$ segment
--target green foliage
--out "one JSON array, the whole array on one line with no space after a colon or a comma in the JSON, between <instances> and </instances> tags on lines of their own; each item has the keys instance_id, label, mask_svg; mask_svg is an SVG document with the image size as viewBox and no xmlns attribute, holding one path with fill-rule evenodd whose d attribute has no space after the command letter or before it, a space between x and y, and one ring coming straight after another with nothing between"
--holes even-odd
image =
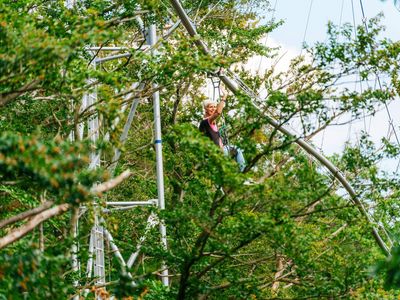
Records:
<instances>
[{"instance_id":1,"label":"green foliage","mask_svg":"<svg viewBox=\"0 0 400 300\"><path fill-rule=\"evenodd\" d=\"M384 273L385 275L385 281L384 285L385 289L392 289L390 288L399 289L400 287L400 275L398 269L398 268L400 261L400 251L398 246L394 247L392 251L391 256L379 262L376 267L375 272L378 273Z\"/></svg>"},{"instance_id":2,"label":"green foliage","mask_svg":"<svg viewBox=\"0 0 400 300\"><path fill-rule=\"evenodd\" d=\"M183 1L197 27L199 34L214 55L208 57L194 47L194 41L178 29L169 37L160 40L154 53L138 50L143 41L139 14L145 26L155 22L160 33L167 33L164 26L175 22L169 4L159 1L80 1L75 7L67 8L60 3L27 0L0 4L0 190L1 218L9 218L39 206L45 199L60 204L85 205L76 241L71 238L71 220L75 214L47 220L43 225L2 251L0 255L0 295L12 299L66 298L87 289L87 298L114 295L118 298L167 299L372 298L398 297L398 292L382 290L382 282L386 277L386 287L397 287L397 252L387 261L379 265L377 278L371 278L369 268L383 258L370 233L371 225L361 217L357 207L343 195L343 190L313 161L293 144L294 140L270 127L269 120L273 118L283 124L298 121L302 138L308 139L344 114L356 119L366 112L373 114L399 93L398 68L399 50L398 43L377 38L380 31L379 16L363 27L328 25L328 41L308 48L309 57L301 56L293 60L288 72L276 72L273 67L262 74L251 74L242 68L242 63L255 55L274 57L277 51L259 44L259 40L282 22L260 23L259 11L268 7L269 1L250 0L240 1ZM400 231L397 223L399 178L376 167L380 160L398 157L399 147L387 138L382 141L383 152L364 134L356 145L348 144L343 152L332 158L354 187L367 209L396 237ZM244 172L194 126L202 117L201 107L207 75L221 68L235 69L245 83L257 89L265 89L267 98L253 100L241 93L228 97L225 117L230 143L244 150L247 166ZM146 234L136 265L125 271L114 257L107 260L107 287L95 287L96 278L86 278L88 236L96 211L126 259L135 251L140 238ZM116 211L103 210L106 201L148 200L158 198L155 175L151 97L156 83L161 95L166 210L160 211L155 207L136 207L132 210ZM115 146L124 153L117 163L115 175L128 168L135 174L101 199L93 196L90 191L95 184L109 179L104 169L88 170L90 156L99 153L104 167L110 166ZM363 82L378 74L391 79L380 88L372 87L359 91L350 88L345 79L357 73ZM131 56L99 64L97 59L106 57L109 52L88 50L87 45L126 46ZM141 99L125 145L119 140L126 116L120 109L125 104L128 111L133 99ZM146 228L146 220L152 212L164 221L168 229L168 250L160 244L158 227ZM71 270L71 244L79 242L81 269L78 273ZM93 137L87 122L99 115L99 133L108 137L91 144ZM170 273L171 287L164 287L159 279L161 261L165 261ZM2 237L28 223L25 219L1 228ZM82 108L82 96L96 93L95 102L90 107ZM261 110L251 105L254 100Z\"/></svg>"},{"instance_id":3,"label":"green foliage","mask_svg":"<svg viewBox=\"0 0 400 300\"><path fill-rule=\"evenodd\" d=\"M69 202L73 204L78 204L91 198L89 191L93 184L97 181L105 179L101 171L97 172L87 171L86 166L89 161L84 154L89 149L82 144L80 145L57 140L49 141L46 143L41 142L35 137L26 137L8 133L0 135L0 170L2 174L2 180L6 181L13 180L29 180L35 184L38 191L46 189L53 194L59 202Z\"/></svg>"},{"instance_id":4,"label":"green foliage","mask_svg":"<svg viewBox=\"0 0 400 300\"><path fill-rule=\"evenodd\" d=\"M34 299L42 299L46 298L61 299L60 295L65 295L73 293L73 288L71 284L63 280L63 271L70 261L63 255L44 254L37 250L27 249L18 255L3 252L0 256L0 294L3 299L21 299L25 298Z\"/></svg>"}]
</instances>

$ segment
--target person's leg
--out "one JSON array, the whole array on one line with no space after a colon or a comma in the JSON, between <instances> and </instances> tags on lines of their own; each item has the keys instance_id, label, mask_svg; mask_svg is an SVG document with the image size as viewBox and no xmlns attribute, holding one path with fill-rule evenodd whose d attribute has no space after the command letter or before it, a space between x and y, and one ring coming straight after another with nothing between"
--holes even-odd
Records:
<instances>
[{"instance_id":1,"label":"person's leg","mask_svg":"<svg viewBox=\"0 0 400 300\"><path fill-rule=\"evenodd\" d=\"M246 166L245 157L244 159L243 152L240 148L236 147L237 154L235 158L235 159L239 165L240 171L243 172Z\"/></svg>"},{"instance_id":2,"label":"person's leg","mask_svg":"<svg viewBox=\"0 0 400 300\"><path fill-rule=\"evenodd\" d=\"M243 155L243 151L238 147L234 145L225 145L224 148L224 155L227 156L231 156L231 154L233 151L236 155L233 157L238 164L240 170L242 173L246 166L246 163Z\"/></svg>"},{"instance_id":3,"label":"person's leg","mask_svg":"<svg viewBox=\"0 0 400 300\"><path fill-rule=\"evenodd\" d=\"M229 156L230 146L226 145L224 145L223 150L225 156Z\"/></svg>"}]
</instances>

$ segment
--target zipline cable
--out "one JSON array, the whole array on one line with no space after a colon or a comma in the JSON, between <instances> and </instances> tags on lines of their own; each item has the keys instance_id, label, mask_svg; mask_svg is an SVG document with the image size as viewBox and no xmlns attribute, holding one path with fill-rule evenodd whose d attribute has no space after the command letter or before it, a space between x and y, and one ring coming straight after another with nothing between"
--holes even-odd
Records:
<instances>
[{"instance_id":1,"label":"zipline cable","mask_svg":"<svg viewBox=\"0 0 400 300\"><path fill-rule=\"evenodd\" d=\"M344 7L344 0L342 0L340 13L339 26L343 25L342 24L342 20Z\"/></svg>"},{"instance_id":2,"label":"zipline cable","mask_svg":"<svg viewBox=\"0 0 400 300\"><path fill-rule=\"evenodd\" d=\"M271 20L273 20L275 16L276 9L278 1L279 0L275 0L274 6L272 12ZM258 66L257 73L259 73L261 68L263 58L265 57L261 55L259 64ZM264 44L264 47L268 46L267 45L268 40L269 38L269 34L267 33Z\"/></svg>"},{"instance_id":3,"label":"zipline cable","mask_svg":"<svg viewBox=\"0 0 400 300\"><path fill-rule=\"evenodd\" d=\"M193 19L194 22L196 22L196 20L200 11L202 3L203 3L203 0L201 0L199 4L198 8L195 15Z\"/></svg>"},{"instance_id":4,"label":"zipline cable","mask_svg":"<svg viewBox=\"0 0 400 300\"><path fill-rule=\"evenodd\" d=\"M400 148L400 141L398 136L397 131L394 125L392 117L387 104L385 100L384 104L385 108L388 118L389 122L389 126L392 127L392 130L394 134L397 144ZM369 32L368 27L366 21L366 17L364 9L363 1L359 0L361 10L363 18L362 17L363 24L365 28L367 35ZM376 71L374 71L380 90L382 90L383 89L379 75ZM398 172L400 165L400 160L396 169L396 173Z\"/></svg>"},{"instance_id":5,"label":"zipline cable","mask_svg":"<svg viewBox=\"0 0 400 300\"><path fill-rule=\"evenodd\" d=\"M311 13L314 0L311 0L310 3L309 9L308 12L306 25L303 37L303 39L300 55L301 57L302 53L304 46L305 41L307 32L308 30L309 22Z\"/></svg>"},{"instance_id":6,"label":"zipline cable","mask_svg":"<svg viewBox=\"0 0 400 300\"><path fill-rule=\"evenodd\" d=\"M233 29L233 25L236 24L236 20L238 11L236 10L234 10L234 12L231 24L225 40L225 47L222 53L222 55L226 55L227 54L229 38L231 37L231 34Z\"/></svg>"},{"instance_id":7,"label":"zipline cable","mask_svg":"<svg viewBox=\"0 0 400 300\"><path fill-rule=\"evenodd\" d=\"M390 254L389 248L383 240L377 229L376 225L380 226L373 220L360 200L357 194L349 183L339 169L307 142L303 138L299 137L290 129L276 121L267 115L267 120L270 125L284 134L292 138L295 143L296 143L329 170L342 185L349 194L353 202L354 202L361 213L372 226L372 233L378 245L386 255ZM179 0L170 0L171 3L189 34L191 37L197 37L194 42L205 55L211 55L206 45L199 37L196 30L188 17ZM260 109L254 100L262 100L256 96L254 98L254 92L247 93L248 87L246 88L239 86L239 84L224 74L219 75L224 84L234 93L238 93L240 89L245 92L252 100L251 103L256 109Z\"/></svg>"},{"instance_id":8,"label":"zipline cable","mask_svg":"<svg viewBox=\"0 0 400 300\"><path fill-rule=\"evenodd\" d=\"M198 25L204 21L208 16L222 1L223 0L219 0L214 6L210 8L206 14L204 15L202 19L197 22Z\"/></svg>"}]
</instances>

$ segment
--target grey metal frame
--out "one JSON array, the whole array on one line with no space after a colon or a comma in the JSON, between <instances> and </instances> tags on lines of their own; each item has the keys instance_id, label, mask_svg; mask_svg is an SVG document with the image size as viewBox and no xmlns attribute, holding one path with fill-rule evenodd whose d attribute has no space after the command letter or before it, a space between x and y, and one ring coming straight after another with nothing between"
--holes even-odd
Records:
<instances>
[{"instance_id":1,"label":"grey metal frame","mask_svg":"<svg viewBox=\"0 0 400 300\"><path fill-rule=\"evenodd\" d=\"M92 274L97 278L95 284L103 286L106 280L104 240L107 240L121 265L123 271L132 266L138 256L143 243L146 239L149 230L158 224L161 237L161 242L166 249L167 247L166 225L155 216L152 212L148 218L145 232L138 242L135 252L132 253L127 263L125 261L118 247L115 243L111 234L104 226L105 222L100 216L100 208L95 204L94 225L91 230L89 245L89 258L87 262L86 276L91 278ZM153 94L153 103L155 134L156 162L157 184L158 198L145 201L132 201L106 202L107 208L101 210L106 213L115 210L122 210L131 209L138 206L155 206L165 210L163 168L161 134L160 97L158 91ZM139 99L134 99L131 105L130 109L120 140L123 144L125 142L139 103ZM92 142L96 142L99 137L99 120L97 114L93 114L87 122L88 132L89 137ZM151 25L147 32L148 44L143 46L145 50L150 49L154 54L154 48L157 42L156 29L155 25ZM98 97L96 91L85 95L82 100L81 111L91 107L90 109L95 109L93 105ZM80 266L77 256L79 249L77 242L73 244L71 251L72 255L72 269L79 272ZM94 69L97 65L110 60L122 58L131 55L128 53L121 54L99 59L94 59L91 64ZM100 166L100 153L91 153L89 168L93 169ZM116 51L127 50L123 47L90 47L86 50L95 51ZM161 277L162 281L165 286L169 285L168 269L163 261L161 268ZM110 166L110 171L113 172L121 153L117 148ZM82 123L78 125L78 134L80 139L82 139L85 125ZM77 223L73 225L74 239L78 237L78 228ZM83 205L80 209L79 217L88 210ZM178 27L179 21L169 30L168 35ZM71 131L70 140L74 140L74 135ZM88 290L84 290L83 295L87 296ZM79 299L79 295L75 295L74 299ZM78 281L73 284L78 288ZM108 133L104 138L108 139ZM139 88L144 87L138 84ZM153 87L157 87L154 83ZM127 274L131 277L131 273Z\"/></svg>"},{"instance_id":2,"label":"grey metal frame","mask_svg":"<svg viewBox=\"0 0 400 300\"><path fill-rule=\"evenodd\" d=\"M158 201L158 206L160 210L165 210L164 183L163 167L162 148L161 123L160 102L159 91L157 90L153 95L153 102L154 122L155 136L156 162L157 183ZM153 23L149 28L149 44L152 48L157 42L156 27ZM161 242L166 250L167 246L166 227L162 220L159 223L159 228L161 236ZM163 261L162 272L162 281L165 286L169 285L168 269ZM157 88L157 84L153 82L153 88ZM153 53L155 52L153 47Z\"/></svg>"}]
</instances>

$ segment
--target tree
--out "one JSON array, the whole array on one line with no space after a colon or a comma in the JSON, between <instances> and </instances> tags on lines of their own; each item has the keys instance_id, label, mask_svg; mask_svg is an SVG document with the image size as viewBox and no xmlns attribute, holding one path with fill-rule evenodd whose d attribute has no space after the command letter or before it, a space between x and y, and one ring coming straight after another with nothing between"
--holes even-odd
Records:
<instances>
[{"instance_id":1,"label":"tree","mask_svg":"<svg viewBox=\"0 0 400 300\"><path fill-rule=\"evenodd\" d=\"M287 137L268 125L268 118L273 117L283 125L296 120L301 124L301 136L307 140L346 114L357 120L364 110L372 114L398 94L398 43L379 39L379 17L369 21L367 31L362 27L328 25L329 40L309 48L307 55L296 58L287 72L276 73L273 69L256 76L242 69L242 63L256 54L273 56L276 52L256 42L280 23L260 25L257 11L268 6L268 1L185 1L183 5L196 23L200 35L214 53L211 58L193 47L193 41L180 28L157 43L157 54L139 50L143 37L138 15L146 25L156 22L160 33L168 32L170 21L177 21L169 5L155 1L86 1L67 9L58 3L29 0L1 5L1 87L0 91L1 129L0 157L2 205L2 240L19 230L31 234L13 242L0 254L0 292L12 298L60 298L88 290L88 295L114 293L118 298L136 296L148 299L311 298L357 297L398 294L380 291L382 277L372 279L368 270L382 256L370 233L370 225L361 218L355 205L340 193L341 187ZM147 208L101 215L107 222L118 246L126 252L137 249L132 241L146 231L145 222L148 213L155 212L167 224L169 249L163 249L153 227L143 245L138 264L129 270L136 286L114 258L108 264L109 286L94 288L95 278L85 278L83 263L80 274L71 270L72 223L76 217L78 204L85 204L89 213L82 218L78 238L82 249L87 243L87 233L93 222L91 215L96 206L102 206L105 199L115 201L127 199L145 200L157 197L153 163L151 103L147 100L155 90L153 83L157 84L162 96L162 108L167 210L163 211ZM383 224L397 234L398 228L394 221L397 208L398 180L394 175L379 172L375 164L384 157L398 157L399 146L384 140L384 152L378 152L365 134L357 146L349 145L343 153L332 158L358 190L361 197ZM238 72L243 81L256 90L266 88L268 95L265 99L252 100L244 94L229 95L226 118L230 141L244 149L248 165L242 174L231 159L223 156L193 125L201 119L200 103L205 98L202 91L208 75L221 67ZM359 73L364 82L376 73L391 78L382 89L372 87L359 91L336 85ZM130 104L136 98L141 98L133 128L125 145L121 145L119 138L125 117L120 110L122 104ZM130 56L91 67L105 52L87 50L87 45L128 46ZM84 124L82 137L79 141L81 125L97 113L101 116L100 132L110 137L91 144L89 130ZM113 146L121 148L125 153L118 162L115 174L122 174L114 181L105 169L112 163ZM163 288L158 278L161 260L165 260L171 272L171 287ZM101 153L105 168L94 171L86 168L91 153ZM81 109L82 96L97 91L97 102L87 108ZM98 182L105 182L103 191L119 186L104 195L93 186ZM258 183L250 187L243 184L249 176ZM83 250L78 257L84 262L88 254ZM74 142L68 139L72 131L77 138ZM250 101L256 101L261 110L256 110ZM335 102L335 109L328 103L327 98ZM134 176L128 178L128 167Z\"/></svg>"}]
</instances>

